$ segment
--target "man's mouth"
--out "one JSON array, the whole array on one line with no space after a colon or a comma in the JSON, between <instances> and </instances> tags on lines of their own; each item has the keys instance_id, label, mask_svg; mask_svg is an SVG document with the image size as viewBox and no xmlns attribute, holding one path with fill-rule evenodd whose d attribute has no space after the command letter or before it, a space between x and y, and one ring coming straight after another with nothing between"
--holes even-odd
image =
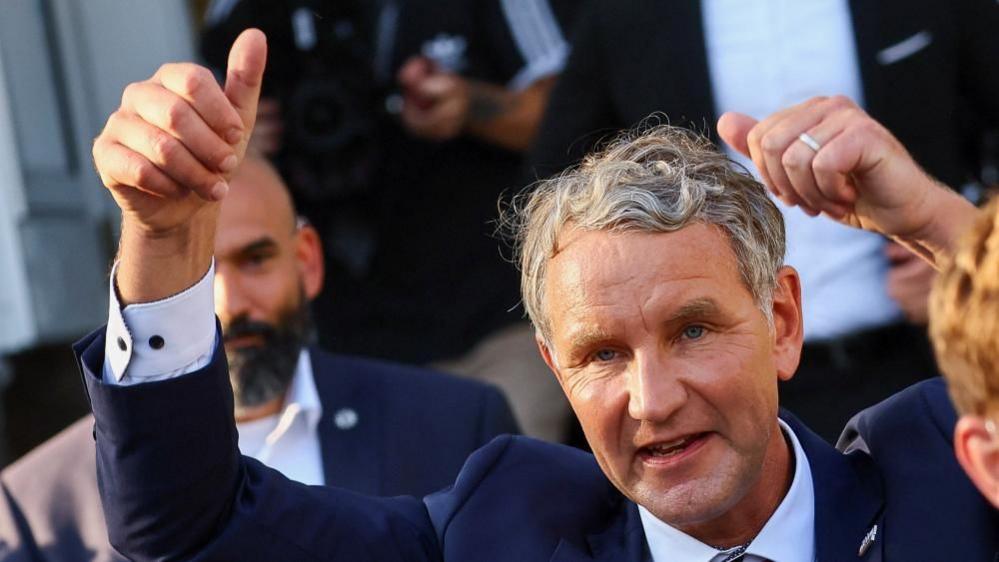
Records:
<instances>
[{"instance_id":1,"label":"man's mouth","mask_svg":"<svg viewBox=\"0 0 999 562\"><path fill-rule=\"evenodd\" d=\"M645 463L659 465L675 463L691 455L702 447L711 433L704 432L702 433L691 434L669 441L657 442L641 447L636 454Z\"/></svg>"},{"instance_id":2,"label":"man's mouth","mask_svg":"<svg viewBox=\"0 0 999 562\"><path fill-rule=\"evenodd\" d=\"M224 347L231 349L241 349L249 347L258 347L264 344L264 339L261 335L243 335L225 338L224 343Z\"/></svg>"}]
</instances>

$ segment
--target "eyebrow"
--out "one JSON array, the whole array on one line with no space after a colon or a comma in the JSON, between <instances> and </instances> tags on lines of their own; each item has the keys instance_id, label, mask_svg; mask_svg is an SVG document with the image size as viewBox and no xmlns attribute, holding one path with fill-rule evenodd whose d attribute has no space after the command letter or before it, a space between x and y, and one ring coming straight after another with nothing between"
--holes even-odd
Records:
<instances>
[{"instance_id":1,"label":"eyebrow","mask_svg":"<svg viewBox=\"0 0 999 562\"><path fill-rule=\"evenodd\" d=\"M575 333L570 338L570 351L569 356L572 357L575 351L588 348L602 341L609 339L608 334L603 330L597 327L588 326L581 329Z\"/></svg>"},{"instance_id":2,"label":"eyebrow","mask_svg":"<svg viewBox=\"0 0 999 562\"><path fill-rule=\"evenodd\" d=\"M667 325L683 323L694 319L720 315L720 307L714 299L708 298L698 298L683 304L679 309L670 315L666 322Z\"/></svg>"},{"instance_id":3,"label":"eyebrow","mask_svg":"<svg viewBox=\"0 0 999 562\"><path fill-rule=\"evenodd\" d=\"M269 236L263 236L229 253L229 257L234 257L239 258L247 256L260 251L277 248L278 244L274 239Z\"/></svg>"},{"instance_id":4,"label":"eyebrow","mask_svg":"<svg viewBox=\"0 0 999 562\"><path fill-rule=\"evenodd\" d=\"M678 309L669 315L663 324L668 326L684 324L693 320L715 317L721 314L721 310L716 300L709 298L698 298L685 303ZM570 344L570 358L574 351L588 348L603 341L610 339L609 333L597 326L585 326L572 334L569 340Z\"/></svg>"}]
</instances>

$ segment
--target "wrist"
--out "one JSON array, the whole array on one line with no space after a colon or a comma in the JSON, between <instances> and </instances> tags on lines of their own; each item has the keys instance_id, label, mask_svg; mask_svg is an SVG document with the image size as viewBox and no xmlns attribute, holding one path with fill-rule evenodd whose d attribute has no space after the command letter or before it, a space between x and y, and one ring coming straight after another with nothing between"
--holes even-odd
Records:
<instances>
[{"instance_id":1,"label":"wrist","mask_svg":"<svg viewBox=\"0 0 999 562\"><path fill-rule=\"evenodd\" d=\"M951 257L962 234L974 221L979 210L960 195L945 186L934 181L924 200L923 206L926 219L921 226L908 235L899 237L900 241L909 246L916 246L926 249L936 267Z\"/></svg>"},{"instance_id":2,"label":"wrist","mask_svg":"<svg viewBox=\"0 0 999 562\"><path fill-rule=\"evenodd\" d=\"M126 216L123 220L115 282L122 305L157 301L179 293L195 284L209 269L214 251L215 228L218 212L218 205L208 205L196 213L190 221L167 230L152 230Z\"/></svg>"}]
</instances>

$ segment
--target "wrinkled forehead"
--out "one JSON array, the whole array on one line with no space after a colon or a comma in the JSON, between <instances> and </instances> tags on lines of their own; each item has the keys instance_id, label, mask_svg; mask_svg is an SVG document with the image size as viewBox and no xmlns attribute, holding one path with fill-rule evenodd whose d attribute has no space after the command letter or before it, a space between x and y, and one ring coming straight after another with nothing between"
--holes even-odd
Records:
<instances>
[{"instance_id":1,"label":"wrinkled forehead","mask_svg":"<svg viewBox=\"0 0 999 562\"><path fill-rule=\"evenodd\" d=\"M696 222L673 232L655 233L632 231L588 231L573 228L560 233L558 249L548 261L545 279L545 298L548 315L554 327L565 315L576 315L583 310L595 310L628 302L637 303L657 299L679 307L688 299L705 298L713 293L748 295L739 273L736 258L727 235L718 227Z\"/></svg>"},{"instance_id":2,"label":"wrinkled forehead","mask_svg":"<svg viewBox=\"0 0 999 562\"><path fill-rule=\"evenodd\" d=\"M729 235L719 226L702 222L694 222L674 231L664 232L625 228L596 230L580 228L570 222L561 228L555 240L555 244L547 261L548 274L563 268L580 268L588 271L594 267L614 265L617 271L634 275L644 272L651 272L658 268L673 271L722 262L728 265L736 265L736 258Z\"/></svg>"}]
</instances>

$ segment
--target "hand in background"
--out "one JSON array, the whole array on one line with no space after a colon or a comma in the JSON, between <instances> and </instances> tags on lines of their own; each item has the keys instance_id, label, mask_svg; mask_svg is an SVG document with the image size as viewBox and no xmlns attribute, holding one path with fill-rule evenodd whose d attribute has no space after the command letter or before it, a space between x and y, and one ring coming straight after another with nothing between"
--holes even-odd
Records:
<instances>
[{"instance_id":1,"label":"hand in background","mask_svg":"<svg viewBox=\"0 0 999 562\"><path fill-rule=\"evenodd\" d=\"M207 271L213 251L215 223L219 202L228 191L227 178L243 158L254 123L266 55L266 39L259 30L247 30L238 37L231 50L225 86L221 88L208 69L185 63L164 65L148 80L131 84L125 90L120 108L112 114L94 144L93 154L97 172L123 212L117 284L122 302L146 302L170 296L194 284Z\"/></svg>"},{"instance_id":2,"label":"hand in background","mask_svg":"<svg viewBox=\"0 0 999 562\"><path fill-rule=\"evenodd\" d=\"M401 116L404 125L412 134L432 140L442 141L454 138L462 133L467 123L470 103L469 84L459 75L441 70L430 60L421 56L412 57L400 68L397 78L403 90L403 105Z\"/></svg>"},{"instance_id":3,"label":"hand in background","mask_svg":"<svg viewBox=\"0 0 999 562\"><path fill-rule=\"evenodd\" d=\"M899 306L909 321L917 325L926 325L928 321L928 300L933 283L937 276L937 271L928 263L905 247L895 243L889 243L884 249L890 265L887 281L888 294Z\"/></svg>"},{"instance_id":4,"label":"hand in background","mask_svg":"<svg viewBox=\"0 0 999 562\"><path fill-rule=\"evenodd\" d=\"M929 260L950 252L963 227L971 223L978 211L962 198L937 182L923 171L894 136L846 97L817 97L758 121L742 114L728 112L719 120L718 131L722 138L740 152L750 156L770 190L785 203L798 206L812 216L822 213L845 224L894 237ZM817 151L798 138L804 132L820 144Z\"/></svg>"}]
</instances>

